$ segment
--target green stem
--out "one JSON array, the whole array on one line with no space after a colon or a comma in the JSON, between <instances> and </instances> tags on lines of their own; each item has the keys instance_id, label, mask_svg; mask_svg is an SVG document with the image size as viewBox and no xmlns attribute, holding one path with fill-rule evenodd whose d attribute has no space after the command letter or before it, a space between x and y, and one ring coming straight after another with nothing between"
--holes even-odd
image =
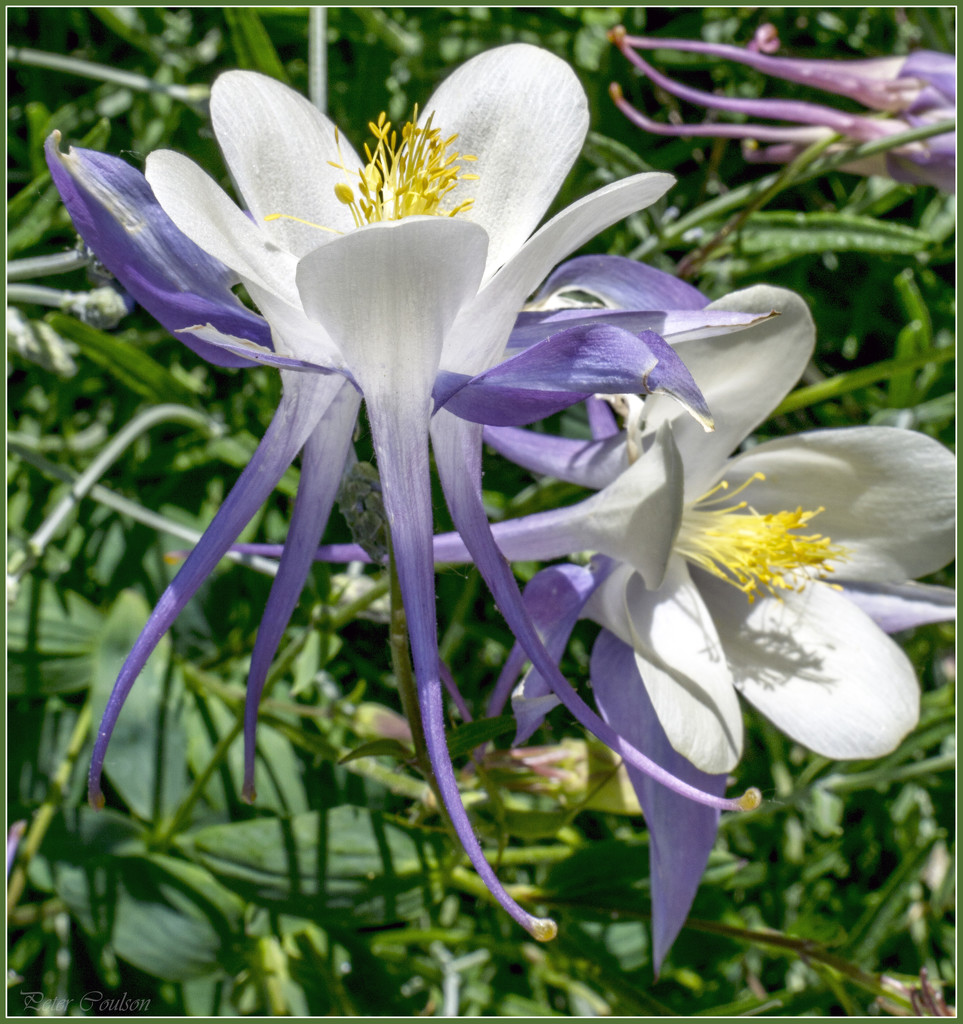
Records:
<instances>
[{"instance_id":1,"label":"green stem","mask_svg":"<svg viewBox=\"0 0 963 1024\"><path fill-rule=\"evenodd\" d=\"M431 765L425 737L416 680L410 658L406 617L392 541L389 534L389 585L390 607L389 642L392 664L403 711L408 720L413 740L416 761L420 770L431 786L439 809L443 813L444 806Z\"/></svg>"},{"instance_id":2,"label":"green stem","mask_svg":"<svg viewBox=\"0 0 963 1024\"><path fill-rule=\"evenodd\" d=\"M90 491L98 480L122 454L125 449L144 433L161 422L184 422L213 435L216 431L208 416L186 406L163 404L149 409L133 419L111 440L89 466L73 483L68 493L27 542L24 551L17 553L8 569L8 581L15 588L23 577L42 557L47 545L70 513Z\"/></svg>"},{"instance_id":3,"label":"green stem","mask_svg":"<svg viewBox=\"0 0 963 1024\"><path fill-rule=\"evenodd\" d=\"M92 258L80 249L71 251L10 261L7 265L7 280L11 282L30 280L37 277L66 273L90 264Z\"/></svg>"},{"instance_id":4,"label":"green stem","mask_svg":"<svg viewBox=\"0 0 963 1024\"><path fill-rule=\"evenodd\" d=\"M150 510L100 484L95 484L87 490L86 495L95 501L160 533L165 533L183 540L192 545L200 540L202 533ZM7 438L9 451L48 477L75 484L79 478L68 470L47 460L26 446L14 440L12 436ZM277 575L278 561L259 556L227 551L223 557L267 575ZM10 572L20 568L14 556L11 560Z\"/></svg>"},{"instance_id":5,"label":"green stem","mask_svg":"<svg viewBox=\"0 0 963 1024\"><path fill-rule=\"evenodd\" d=\"M72 774L76 762L85 746L92 719L91 703L89 698L80 711L68 744L64 757L52 779L45 799L35 814L18 851L17 862L8 880L7 909L8 921L13 913L25 887L27 869L32 858L36 854L57 811Z\"/></svg>"},{"instance_id":6,"label":"green stem","mask_svg":"<svg viewBox=\"0 0 963 1024\"><path fill-rule=\"evenodd\" d=\"M327 110L327 20L325 7L314 6L309 8L308 50L309 68L308 95L312 102L323 114Z\"/></svg>"},{"instance_id":7,"label":"green stem","mask_svg":"<svg viewBox=\"0 0 963 1024\"><path fill-rule=\"evenodd\" d=\"M207 764L194 780L190 790L173 815L160 829L155 841L162 848L167 847L187 822L194 806L202 795L211 777L225 759L232 744L243 731L243 700L236 719L230 730L219 740Z\"/></svg>"},{"instance_id":8,"label":"green stem","mask_svg":"<svg viewBox=\"0 0 963 1024\"><path fill-rule=\"evenodd\" d=\"M773 416L783 415L821 402L828 401L888 378L899 372L920 369L925 366L942 364L955 358L955 347L948 346L905 359L894 359L881 361L869 366L839 373L828 379L798 389L790 393L774 411Z\"/></svg>"},{"instance_id":9,"label":"green stem","mask_svg":"<svg viewBox=\"0 0 963 1024\"><path fill-rule=\"evenodd\" d=\"M837 134L811 145L780 172L770 186L761 192L726 222L710 241L692 252L681 261L677 268L677 274L681 279L693 276L712 253L717 249L735 232L740 229L751 215L765 206L781 192L800 179L804 171L830 146L840 140Z\"/></svg>"},{"instance_id":10,"label":"green stem","mask_svg":"<svg viewBox=\"0 0 963 1024\"><path fill-rule=\"evenodd\" d=\"M692 930L716 934L757 945L769 946L790 951L804 961L813 961L847 978L855 984L877 996L893 999L895 994L884 986L880 978L860 968L856 965L830 952L814 941L802 938L796 938L779 933L744 929L719 923L688 918L684 927Z\"/></svg>"},{"instance_id":11,"label":"green stem","mask_svg":"<svg viewBox=\"0 0 963 1024\"><path fill-rule=\"evenodd\" d=\"M778 182L781 173L774 173L759 180L732 190L724 195L705 203L673 223L662 234L653 236L634 249L629 255L634 259L642 259L653 251L659 251L685 244L684 236L694 228L709 220L725 215L751 201L756 194L764 193ZM851 162L879 154L895 147L955 131L955 120L946 120L863 144L817 160L796 180L800 184Z\"/></svg>"},{"instance_id":12,"label":"green stem","mask_svg":"<svg viewBox=\"0 0 963 1024\"><path fill-rule=\"evenodd\" d=\"M63 55L40 51L24 47L7 47L7 58L10 63L29 65L111 83L137 91L162 93L196 108L201 108L209 98L210 90L206 85L184 85L159 83L143 75Z\"/></svg>"}]
</instances>

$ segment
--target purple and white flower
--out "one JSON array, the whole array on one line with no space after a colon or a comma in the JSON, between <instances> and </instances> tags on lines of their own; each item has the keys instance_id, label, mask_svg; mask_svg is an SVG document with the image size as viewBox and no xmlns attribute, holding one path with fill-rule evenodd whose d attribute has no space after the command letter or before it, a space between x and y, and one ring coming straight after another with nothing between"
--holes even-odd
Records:
<instances>
[{"instance_id":1,"label":"purple and white flower","mask_svg":"<svg viewBox=\"0 0 963 1024\"><path fill-rule=\"evenodd\" d=\"M201 355L220 365L278 367L283 387L279 408L260 446L206 532L160 600L121 671L100 726L91 767L90 799L101 802L100 777L112 729L132 685L157 642L300 452L301 480L288 535L253 653L246 714L246 796L253 798L254 731L266 673L306 578L347 460L360 400L366 403L404 603L429 755L449 814L471 860L497 900L538 939L552 937L554 924L525 913L505 891L486 862L460 800L445 740L434 600L428 434L452 517L512 627L557 690L567 686L534 629L507 564L493 542L481 499L482 425L524 425L598 392L658 392L677 396L705 426L710 414L680 359L657 331L674 327L649 315L610 323L591 312L534 316L517 346L509 346L518 308L556 262L602 229L658 199L673 182L668 174L643 174L612 183L537 227L582 146L588 123L587 100L572 70L535 46L513 45L486 52L455 71L430 99L424 116L395 133L383 117L370 126L377 140L360 159L321 112L283 84L251 72L228 72L214 83L211 106L214 128L243 208L187 157L168 151L149 155L146 179L117 159L81 150L61 154L56 133L46 149L54 179L87 243L134 297ZM683 325L691 334L740 329L772 314L692 310ZM243 308L230 290L242 283L261 314ZM626 759L649 763L623 739ZM698 797L724 807L736 804L693 790Z\"/></svg>"}]
</instances>

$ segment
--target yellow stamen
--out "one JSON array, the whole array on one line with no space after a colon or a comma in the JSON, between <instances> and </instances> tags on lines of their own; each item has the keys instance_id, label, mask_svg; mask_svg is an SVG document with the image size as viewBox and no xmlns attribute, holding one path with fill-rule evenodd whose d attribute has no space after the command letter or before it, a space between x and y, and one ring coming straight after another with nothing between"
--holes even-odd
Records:
<instances>
[{"instance_id":1,"label":"yellow stamen","mask_svg":"<svg viewBox=\"0 0 963 1024\"><path fill-rule=\"evenodd\" d=\"M334 187L337 198L351 209L357 226L416 215L455 216L471 208L474 199L467 199L449 209L442 209L443 202L456 187L459 181L477 180L477 174L463 173L461 164L476 161L476 156L448 151L458 135L443 139L439 130L433 127L433 113L422 128L417 125L417 106L412 120L401 129L401 141L383 112L368 126L377 141L373 150L367 143L364 148L367 164L356 171L349 169L342 160L331 165L358 179L353 190L350 184L342 181Z\"/></svg>"},{"instance_id":2,"label":"yellow stamen","mask_svg":"<svg viewBox=\"0 0 963 1024\"><path fill-rule=\"evenodd\" d=\"M263 217L266 222L282 219L288 219L320 230L342 235L342 233L334 229L313 223L304 219L284 214L277 213Z\"/></svg>"},{"instance_id":3,"label":"yellow stamen","mask_svg":"<svg viewBox=\"0 0 963 1024\"><path fill-rule=\"evenodd\" d=\"M819 533L803 535L797 532L825 509L785 511L767 514L758 513L744 500L732 503L733 499L757 480L766 479L758 472L728 494L728 481L722 481L685 511L675 546L677 551L691 563L743 591L751 602L764 591L777 597L777 589L799 591L810 581L833 571L830 561L844 560L847 554L845 549Z\"/></svg>"}]
</instances>

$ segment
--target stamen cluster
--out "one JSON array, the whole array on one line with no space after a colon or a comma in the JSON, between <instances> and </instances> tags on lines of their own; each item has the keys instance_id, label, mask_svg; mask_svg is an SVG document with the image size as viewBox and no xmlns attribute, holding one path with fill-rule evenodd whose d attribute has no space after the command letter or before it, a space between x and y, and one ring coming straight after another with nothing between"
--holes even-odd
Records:
<instances>
[{"instance_id":1,"label":"stamen cluster","mask_svg":"<svg viewBox=\"0 0 963 1024\"><path fill-rule=\"evenodd\" d=\"M375 147L365 144L366 166L353 172L342 163L332 165L359 179L354 188L344 181L334 187L338 200L350 208L357 226L415 215L454 216L471 208L473 200L467 199L447 211L441 208L443 201L461 180L477 180L478 175L462 172L462 162L475 162L475 156L448 151L458 134L443 139L440 131L432 126L433 113L422 127L417 126L417 106L412 120L402 127L400 141L383 111L369 127L377 141Z\"/></svg>"},{"instance_id":2,"label":"stamen cluster","mask_svg":"<svg viewBox=\"0 0 963 1024\"><path fill-rule=\"evenodd\" d=\"M722 481L685 512L675 547L687 560L745 593L751 603L765 591L776 597L778 589L801 591L806 583L833 571L829 561L846 558L845 549L819 533L799 534L823 508L761 514L742 501L716 508L723 500L728 501L765 476L757 472L729 495L727 481Z\"/></svg>"}]
</instances>

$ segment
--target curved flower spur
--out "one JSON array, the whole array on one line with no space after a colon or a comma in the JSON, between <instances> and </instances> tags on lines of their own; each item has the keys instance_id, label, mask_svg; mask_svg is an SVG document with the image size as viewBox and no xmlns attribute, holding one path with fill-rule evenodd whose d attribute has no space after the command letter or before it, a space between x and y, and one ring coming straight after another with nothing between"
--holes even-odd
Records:
<instances>
[{"instance_id":1,"label":"curved flower spur","mask_svg":"<svg viewBox=\"0 0 963 1024\"><path fill-rule=\"evenodd\" d=\"M558 673L530 623L507 564L494 546L481 502L480 469L482 423L526 424L596 392L659 391L677 395L705 422L709 413L680 360L657 334L604 323L550 324L519 353L506 348L518 308L554 264L603 228L657 200L673 182L668 174L641 174L612 184L575 203L535 230L580 149L588 121L585 95L567 64L533 46L511 45L479 55L452 74L432 96L424 117L395 134L382 118L371 126L377 141L361 161L321 113L287 86L252 72L227 72L213 86L211 109L215 133L247 213L189 159L169 151L150 154L146 180L106 157L79 151L63 156L51 138L47 158L66 203L92 248L137 298L205 357L226 365L273 365L281 371L283 390L280 408L250 464L155 609L118 678L97 737L90 778L91 801L101 803L100 776L110 734L127 694L155 644L303 448L301 482L286 544L252 657L246 716L246 795L253 798L254 728L266 671L303 585L345 465L360 399L366 402L404 604L429 756L449 815L474 866L502 906L537 938L552 937L555 925L527 914L508 896L485 860L459 797L445 740L435 620L428 443L430 434L451 514L508 617L546 673ZM240 281L264 316L253 321L228 291Z\"/></svg>"},{"instance_id":2,"label":"curved flower spur","mask_svg":"<svg viewBox=\"0 0 963 1024\"><path fill-rule=\"evenodd\" d=\"M771 56L780 44L772 26L762 26L753 42L747 48L701 41L630 36L622 26L612 30L609 38L641 73L668 93L701 107L787 123L783 124L734 123L670 124L653 121L625 100L620 86L614 82L609 90L615 103L634 124L655 134L689 137L699 136L744 139L744 156L749 162L788 163L814 142L840 135L840 146L871 141L956 117L956 64L954 55L920 49L908 55L856 60L830 60ZM688 52L741 63L767 75L854 100L869 110L857 114L805 100L753 99L720 96L683 85L657 70L636 52L653 50ZM956 150L954 133L950 132L897 147L881 155L847 164L844 169L863 175L884 174L899 182L932 185L950 194L956 191Z\"/></svg>"}]
</instances>

